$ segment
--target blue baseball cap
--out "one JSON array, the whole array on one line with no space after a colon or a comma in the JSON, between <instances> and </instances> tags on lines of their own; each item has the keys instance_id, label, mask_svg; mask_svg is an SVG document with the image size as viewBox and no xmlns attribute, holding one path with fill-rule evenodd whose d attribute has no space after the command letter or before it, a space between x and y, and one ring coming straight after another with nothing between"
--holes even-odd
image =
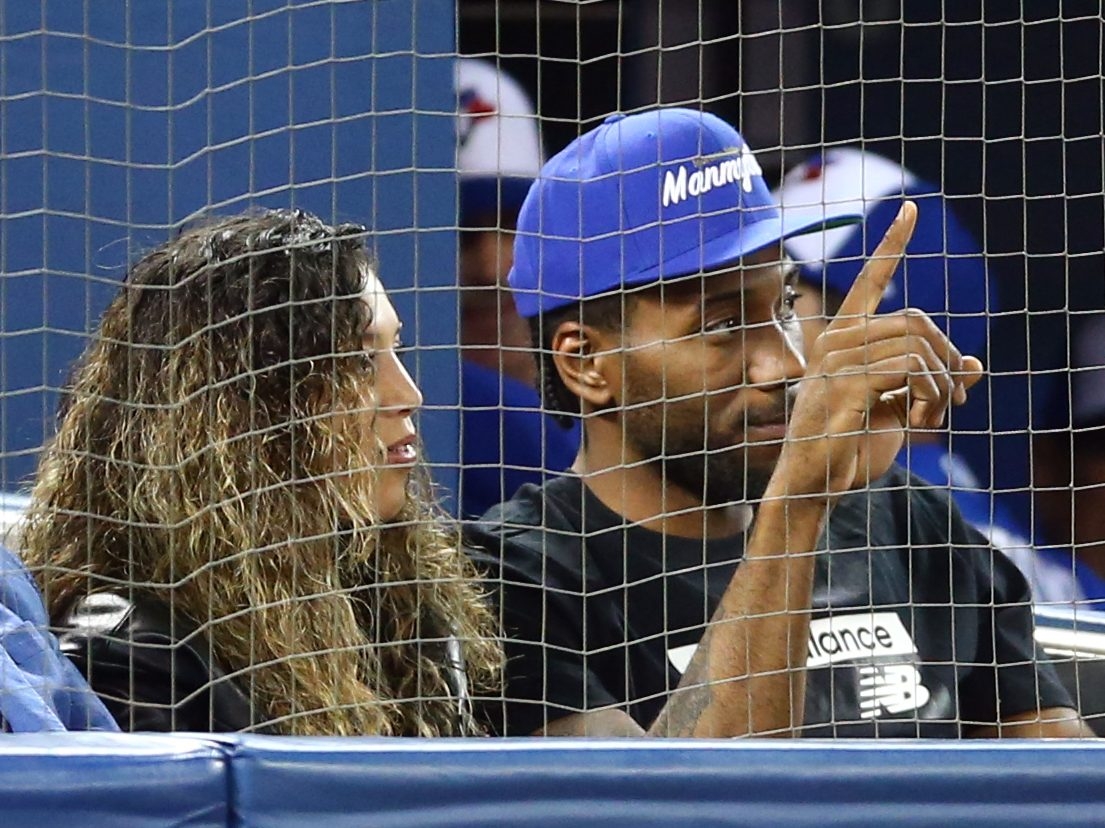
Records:
<instances>
[{"instance_id":1,"label":"blue baseball cap","mask_svg":"<svg viewBox=\"0 0 1105 828\"><path fill-rule=\"evenodd\" d=\"M719 269L793 235L861 221L857 213L819 215L812 220L790 221L778 210L751 149L735 129L714 115L684 108L665 108L628 116L615 114L550 158L531 187L519 214L512 267L508 279L519 315L529 318L617 290Z\"/></svg>"},{"instance_id":2,"label":"blue baseball cap","mask_svg":"<svg viewBox=\"0 0 1105 828\"><path fill-rule=\"evenodd\" d=\"M847 293L864 263L873 252L906 198L914 201L918 207L917 223L904 259L889 284L877 311L884 313L914 306L928 313L964 353L985 355L990 313L1001 309L995 280L988 278L985 257L980 243L953 213L937 186L923 180L892 160L854 147L840 147L811 158L787 173L776 195L782 212L796 221L813 221L819 216L844 210L864 214L864 226L835 229L786 241L787 252L798 261L802 278L813 285L827 287L842 295Z\"/></svg>"}]
</instances>

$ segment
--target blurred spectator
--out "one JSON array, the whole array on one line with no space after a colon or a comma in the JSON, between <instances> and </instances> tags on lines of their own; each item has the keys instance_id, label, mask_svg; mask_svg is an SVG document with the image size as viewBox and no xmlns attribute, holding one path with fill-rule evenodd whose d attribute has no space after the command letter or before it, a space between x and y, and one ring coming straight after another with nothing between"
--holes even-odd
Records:
<instances>
[{"instance_id":1,"label":"blurred spectator","mask_svg":"<svg viewBox=\"0 0 1105 828\"><path fill-rule=\"evenodd\" d=\"M459 105L457 161L460 179L460 255L462 374L462 432L461 509L465 515L476 516L509 497L525 482L541 483L545 472L561 472L573 462L579 442L578 424L567 430L541 412L528 326L517 314L505 281L513 260L513 237L518 211L544 160L534 107L518 83L491 63L464 57L457 61L456 82Z\"/></svg>"},{"instance_id":2,"label":"blurred spectator","mask_svg":"<svg viewBox=\"0 0 1105 828\"><path fill-rule=\"evenodd\" d=\"M20 560L6 548L0 545L0 732L51 732L71 730L118 730L116 723L72 663L61 653L57 641L48 629L47 614L32 578Z\"/></svg>"},{"instance_id":3,"label":"blurred spectator","mask_svg":"<svg viewBox=\"0 0 1105 828\"><path fill-rule=\"evenodd\" d=\"M835 148L800 165L787 174L776 196L785 212L815 214L826 209L865 214L864 224L793 237L784 243L789 253L799 264L804 293L797 303L807 346L814 341L847 292L866 258L870 256L906 197L917 202L918 222L907 253L877 310L882 314L910 307L926 311L963 353L987 357L988 314L999 310L998 293L988 276L982 247L956 217L936 188L889 159L854 148ZM1027 529L992 491L988 490L960 450L959 430L988 432L989 403L981 382L964 406L949 413L952 431L909 430L897 462L928 482L947 488L963 516L1016 562L1031 582L1036 601L1064 601L1070 596L1071 566L1034 554Z\"/></svg>"},{"instance_id":4,"label":"blurred spectator","mask_svg":"<svg viewBox=\"0 0 1105 828\"><path fill-rule=\"evenodd\" d=\"M1094 314L1075 318L1072 325L1069 375L1062 377L1050 403L1049 430L1042 431L1035 438L1033 455L1034 479L1040 516L1047 536L1059 546L1040 552L1065 571L1069 600L1094 602L1097 608L1105 609L1105 439L1105 315Z\"/></svg>"}]
</instances>

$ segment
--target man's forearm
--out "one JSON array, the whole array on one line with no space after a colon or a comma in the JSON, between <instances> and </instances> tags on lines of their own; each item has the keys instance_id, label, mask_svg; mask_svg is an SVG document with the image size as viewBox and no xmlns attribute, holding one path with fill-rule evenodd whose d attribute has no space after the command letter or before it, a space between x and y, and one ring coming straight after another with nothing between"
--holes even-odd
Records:
<instances>
[{"instance_id":1,"label":"man's forearm","mask_svg":"<svg viewBox=\"0 0 1105 828\"><path fill-rule=\"evenodd\" d=\"M826 499L767 499L759 508L743 558L679 685L648 732L658 736L729 737L747 735L790 735L801 725L804 710L805 666L816 545L829 509Z\"/></svg>"}]
</instances>

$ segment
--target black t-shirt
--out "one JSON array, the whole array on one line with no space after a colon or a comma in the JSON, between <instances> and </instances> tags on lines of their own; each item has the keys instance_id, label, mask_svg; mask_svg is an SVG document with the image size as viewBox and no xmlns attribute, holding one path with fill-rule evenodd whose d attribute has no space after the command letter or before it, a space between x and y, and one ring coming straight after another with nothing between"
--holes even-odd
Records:
<instances>
[{"instance_id":1,"label":"black t-shirt","mask_svg":"<svg viewBox=\"0 0 1105 828\"><path fill-rule=\"evenodd\" d=\"M808 651L804 736L958 737L964 729L1042 707L1073 706L1050 665L1037 661L1028 585L1016 568L961 518L947 497L896 466L868 490L845 495L832 511L816 562ZM743 555L743 536L707 541L671 537L626 523L591 494L577 477L565 476L538 488L529 484L470 528L466 546L497 595L506 642L507 678L502 702L486 705L493 728L507 735L524 735L570 713L609 707L621 708L646 730L652 724L675 686Z\"/></svg>"}]
</instances>

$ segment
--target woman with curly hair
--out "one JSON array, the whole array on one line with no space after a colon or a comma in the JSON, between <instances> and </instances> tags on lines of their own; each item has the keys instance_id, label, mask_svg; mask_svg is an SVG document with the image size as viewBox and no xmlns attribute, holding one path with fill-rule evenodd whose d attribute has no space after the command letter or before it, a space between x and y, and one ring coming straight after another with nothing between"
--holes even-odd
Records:
<instances>
[{"instance_id":1,"label":"woman with curly hair","mask_svg":"<svg viewBox=\"0 0 1105 828\"><path fill-rule=\"evenodd\" d=\"M470 690L494 685L501 659L488 612L457 541L431 498L412 419L422 397L398 358L400 322L363 245L364 227L330 226L299 210L240 215L186 231L136 263L78 366L63 406L58 433L42 456L23 544L66 648L125 730L257 731L302 734L448 735L476 731L467 707Z\"/></svg>"}]
</instances>

